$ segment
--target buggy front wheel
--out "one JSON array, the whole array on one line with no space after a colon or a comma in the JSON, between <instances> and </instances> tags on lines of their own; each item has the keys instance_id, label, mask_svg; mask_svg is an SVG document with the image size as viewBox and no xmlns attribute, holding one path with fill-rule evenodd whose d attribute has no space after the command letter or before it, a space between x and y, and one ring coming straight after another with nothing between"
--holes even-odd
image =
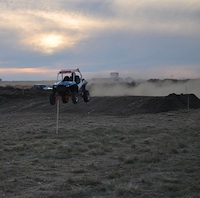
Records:
<instances>
[{"instance_id":1,"label":"buggy front wheel","mask_svg":"<svg viewBox=\"0 0 200 198\"><path fill-rule=\"evenodd\" d=\"M51 105L55 105L56 99L55 98L55 94L51 93L49 97L50 103Z\"/></svg>"},{"instance_id":2,"label":"buggy front wheel","mask_svg":"<svg viewBox=\"0 0 200 198\"><path fill-rule=\"evenodd\" d=\"M75 92L73 92L72 95L72 102L75 104L79 103L78 102L78 94Z\"/></svg>"},{"instance_id":3,"label":"buggy front wheel","mask_svg":"<svg viewBox=\"0 0 200 198\"><path fill-rule=\"evenodd\" d=\"M67 96L62 96L62 101L63 103L67 103L68 101L69 100L65 97Z\"/></svg>"}]
</instances>

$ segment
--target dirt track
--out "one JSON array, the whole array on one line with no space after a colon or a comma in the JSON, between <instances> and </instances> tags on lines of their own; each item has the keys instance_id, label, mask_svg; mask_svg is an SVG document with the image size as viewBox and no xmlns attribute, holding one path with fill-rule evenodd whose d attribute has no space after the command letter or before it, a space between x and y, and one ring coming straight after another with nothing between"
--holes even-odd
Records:
<instances>
[{"instance_id":1,"label":"dirt track","mask_svg":"<svg viewBox=\"0 0 200 198\"><path fill-rule=\"evenodd\" d=\"M60 112L71 113L90 113L95 114L118 115L129 115L145 113L156 113L172 111L190 108L200 108L200 99L193 94L186 95L186 94L177 95L175 94L171 94L167 96L158 97L152 96L132 96L98 97L93 97L89 103L84 103L81 98L79 103L75 105L70 102L67 104L61 104ZM0 90L0 111L3 112L5 111L6 113L10 111L25 112L29 111L34 112L51 112L55 111L55 106L49 105L49 92L34 91L29 89L25 90L21 89L9 88L3 88L3 86Z\"/></svg>"},{"instance_id":2,"label":"dirt track","mask_svg":"<svg viewBox=\"0 0 200 198\"><path fill-rule=\"evenodd\" d=\"M24 92L15 89L2 91L0 97L0 158L1 162L0 179L0 197L17 198L25 197L32 198L36 197L47 198L54 197L58 198L71 197L192 197L198 197L200 192L200 173L199 169L200 163L200 137L199 133L200 127L200 108L187 110L187 104L179 96L163 97L94 97L88 104L81 101L78 105L60 103L59 133L55 135L56 129L56 106L49 105L47 92ZM198 99L191 95L191 105L199 106Z\"/></svg>"}]
</instances>

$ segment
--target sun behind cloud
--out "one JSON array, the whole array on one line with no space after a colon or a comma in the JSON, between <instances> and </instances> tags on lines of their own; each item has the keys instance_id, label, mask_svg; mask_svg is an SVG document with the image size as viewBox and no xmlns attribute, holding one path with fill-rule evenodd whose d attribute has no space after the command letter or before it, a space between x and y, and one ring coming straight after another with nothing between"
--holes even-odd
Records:
<instances>
[{"instance_id":1,"label":"sun behind cloud","mask_svg":"<svg viewBox=\"0 0 200 198\"><path fill-rule=\"evenodd\" d=\"M23 42L27 45L31 46L33 50L43 52L41 53L48 54L52 54L67 47L72 47L76 42L76 40L77 38L70 36L65 35L67 34L62 35L62 33L48 33L44 34L38 34L34 35L30 38L31 37L27 37Z\"/></svg>"},{"instance_id":2,"label":"sun behind cloud","mask_svg":"<svg viewBox=\"0 0 200 198\"><path fill-rule=\"evenodd\" d=\"M64 40L63 36L56 34L49 34L40 36L39 37L37 44L45 53L50 53L50 54L57 50L64 47L62 47L64 44Z\"/></svg>"},{"instance_id":3,"label":"sun behind cloud","mask_svg":"<svg viewBox=\"0 0 200 198\"><path fill-rule=\"evenodd\" d=\"M48 35L48 36L42 39L42 43L41 44L50 48L55 48L59 47L62 43L62 37L59 35Z\"/></svg>"}]
</instances>

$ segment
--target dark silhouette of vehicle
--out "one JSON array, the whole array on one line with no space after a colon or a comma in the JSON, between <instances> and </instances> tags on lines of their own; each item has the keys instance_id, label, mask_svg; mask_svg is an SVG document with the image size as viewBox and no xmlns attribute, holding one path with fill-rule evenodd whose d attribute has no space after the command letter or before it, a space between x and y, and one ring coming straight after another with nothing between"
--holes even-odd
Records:
<instances>
[{"instance_id":1,"label":"dark silhouette of vehicle","mask_svg":"<svg viewBox=\"0 0 200 198\"><path fill-rule=\"evenodd\" d=\"M37 84L33 85L34 86L30 89L35 90L52 90L52 88L45 84Z\"/></svg>"},{"instance_id":2,"label":"dark silhouette of vehicle","mask_svg":"<svg viewBox=\"0 0 200 198\"><path fill-rule=\"evenodd\" d=\"M87 81L81 77L83 76L78 68L76 69L69 69L58 71L57 82L53 84L53 91L50 95L50 104L53 105L55 104L56 100L56 99L61 98L63 103L67 103L69 101L70 97L71 99L74 104L78 103L80 97L83 98L84 101L87 102L90 100L90 95L88 90L86 90Z\"/></svg>"}]
</instances>

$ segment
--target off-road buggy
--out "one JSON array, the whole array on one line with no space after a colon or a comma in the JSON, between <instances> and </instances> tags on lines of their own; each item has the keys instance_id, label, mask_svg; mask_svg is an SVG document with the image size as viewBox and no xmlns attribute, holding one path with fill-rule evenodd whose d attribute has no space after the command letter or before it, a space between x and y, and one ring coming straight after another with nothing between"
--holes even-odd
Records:
<instances>
[{"instance_id":1,"label":"off-road buggy","mask_svg":"<svg viewBox=\"0 0 200 198\"><path fill-rule=\"evenodd\" d=\"M70 97L71 99L74 104L78 103L80 97L83 98L84 101L87 102L90 100L90 95L88 90L86 90L86 87L87 81L81 77L83 76L78 68L76 69L68 69L59 71L57 77L57 82L53 84L53 91L50 95L50 104L53 105L55 104L57 99L61 98L63 103L67 103L69 101Z\"/></svg>"}]
</instances>

